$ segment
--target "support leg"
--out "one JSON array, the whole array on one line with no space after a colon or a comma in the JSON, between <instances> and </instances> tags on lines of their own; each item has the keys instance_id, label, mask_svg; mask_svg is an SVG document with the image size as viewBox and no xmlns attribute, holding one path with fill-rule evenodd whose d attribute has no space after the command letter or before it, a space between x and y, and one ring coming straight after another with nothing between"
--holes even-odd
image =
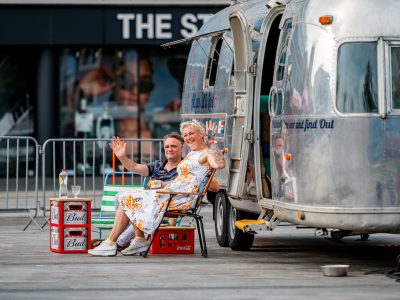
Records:
<instances>
[{"instance_id":1,"label":"support leg","mask_svg":"<svg viewBox=\"0 0 400 300\"><path fill-rule=\"evenodd\" d=\"M161 224L163 220L165 214L168 210L168 208L172 200L173 195L170 195L170 197L167 204L165 211L156 229L151 236L150 234L149 237L151 237L150 242L148 246L147 250L141 253L142 257L146 258L150 249L151 246L155 238Z\"/></svg>"},{"instance_id":2,"label":"support leg","mask_svg":"<svg viewBox=\"0 0 400 300\"><path fill-rule=\"evenodd\" d=\"M149 235L150 239L149 245L146 251L145 251L141 253L142 257L146 258L150 249L151 246L156 236L159 229L160 225L162 221L162 219L159 225L153 233L152 235Z\"/></svg>"},{"instance_id":3,"label":"support leg","mask_svg":"<svg viewBox=\"0 0 400 300\"><path fill-rule=\"evenodd\" d=\"M201 251L203 257L207 257L208 256L206 242L204 231L204 228L202 220L202 216L196 215L195 217L197 225L199 240Z\"/></svg>"},{"instance_id":4,"label":"support leg","mask_svg":"<svg viewBox=\"0 0 400 300\"><path fill-rule=\"evenodd\" d=\"M35 219L35 217L31 216L29 212L28 211L28 215L30 219L30 220L25 226L22 230L23 231L24 231L29 227L31 223L34 223L40 231L43 231L43 227L41 227L41 226Z\"/></svg>"}]
</instances>

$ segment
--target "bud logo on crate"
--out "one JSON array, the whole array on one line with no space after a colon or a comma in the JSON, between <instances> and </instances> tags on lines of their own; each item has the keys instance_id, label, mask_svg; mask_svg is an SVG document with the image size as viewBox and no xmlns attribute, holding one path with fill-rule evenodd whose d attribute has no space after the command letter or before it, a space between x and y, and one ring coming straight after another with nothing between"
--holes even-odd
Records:
<instances>
[{"instance_id":1,"label":"bud logo on crate","mask_svg":"<svg viewBox=\"0 0 400 300\"><path fill-rule=\"evenodd\" d=\"M51 214L50 212L51 218L51 223L54 224L59 224L59 206L58 202L54 201L51 201Z\"/></svg>"},{"instance_id":2,"label":"bud logo on crate","mask_svg":"<svg viewBox=\"0 0 400 300\"><path fill-rule=\"evenodd\" d=\"M86 250L87 248L87 229L85 228L65 228L64 231L64 250Z\"/></svg>"},{"instance_id":3,"label":"bud logo on crate","mask_svg":"<svg viewBox=\"0 0 400 300\"><path fill-rule=\"evenodd\" d=\"M64 224L86 224L87 222L87 203L85 202L65 202L64 205Z\"/></svg>"},{"instance_id":4,"label":"bud logo on crate","mask_svg":"<svg viewBox=\"0 0 400 300\"><path fill-rule=\"evenodd\" d=\"M59 233L59 228L57 227L51 227L51 249L56 249L58 250L60 246Z\"/></svg>"}]
</instances>

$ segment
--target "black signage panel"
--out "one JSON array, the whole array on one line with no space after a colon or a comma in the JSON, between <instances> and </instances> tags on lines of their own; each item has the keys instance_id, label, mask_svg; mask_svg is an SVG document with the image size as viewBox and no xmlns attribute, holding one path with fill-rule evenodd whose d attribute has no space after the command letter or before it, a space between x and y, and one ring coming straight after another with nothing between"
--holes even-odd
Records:
<instances>
[{"instance_id":1,"label":"black signage panel","mask_svg":"<svg viewBox=\"0 0 400 300\"><path fill-rule=\"evenodd\" d=\"M103 11L101 8L83 7L79 8L65 7L63 8L56 8L51 11L52 21L52 40L54 44L103 44Z\"/></svg>"},{"instance_id":2,"label":"black signage panel","mask_svg":"<svg viewBox=\"0 0 400 300\"><path fill-rule=\"evenodd\" d=\"M32 7L29 9L23 9L16 7L0 7L0 44L47 44L51 43L51 21L48 16L48 12L38 7Z\"/></svg>"},{"instance_id":3,"label":"black signage panel","mask_svg":"<svg viewBox=\"0 0 400 300\"><path fill-rule=\"evenodd\" d=\"M169 7L152 8L146 7L132 7L128 8L109 9L105 13L105 43L110 44L159 44L193 36L208 19L221 8L217 8Z\"/></svg>"},{"instance_id":4,"label":"black signage panel","mask_svg":"<svg viewBox=\"0 0 400 300\"><path fill-rule=\"evenodd\" d=\"M214 6L210 7L180 6L161 7L149 6L74 6L6 5L1 5L0 10L0 45L26 44L31 45L71 45L76 44L93 45L140 44L144 45L159 44L193 36L200 28L204 22L223 7Z\"/></svg>"}]
</instances>

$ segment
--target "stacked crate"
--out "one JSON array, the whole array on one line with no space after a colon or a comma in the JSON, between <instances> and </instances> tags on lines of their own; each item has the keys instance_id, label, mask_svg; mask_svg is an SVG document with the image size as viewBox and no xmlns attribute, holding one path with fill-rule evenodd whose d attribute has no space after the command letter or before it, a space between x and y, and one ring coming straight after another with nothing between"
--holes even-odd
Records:
<instances>
[{"instance_id":1,"label":"stacked crate","mask_svg":"<svg viewBox=\"0 0 400 300\"><path fill-rule=\"evenodd\" d=\"M86 198L50 198L50 251L61 253L86 253L90 249L91 233L91 200Z\"/></svg>"}]
</instances>

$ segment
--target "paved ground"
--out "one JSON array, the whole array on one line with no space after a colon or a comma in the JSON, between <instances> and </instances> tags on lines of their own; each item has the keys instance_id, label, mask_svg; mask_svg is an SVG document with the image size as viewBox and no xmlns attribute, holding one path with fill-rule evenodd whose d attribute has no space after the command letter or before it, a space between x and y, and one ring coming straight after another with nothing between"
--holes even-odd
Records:
<instances>
[{"instance_id":1,"label":"paved ground","mask_svg":"<svg viewBox=\"0 0 400 300\"><path fill-rule=\"evenodd\" d=\"M249 252L236 252L217 246L211 219L211 207L204 208L206 232L210 258L204 258L200 255L197 247L195 255L151 255L147 258L118 256L109 258L91 257L85 254L57 254L49 251L49 226L42 233L32 225L24 232L20 231L29 219L6 215L0 215L0 299L172 299L351 299L399 299L400 283L381 274L364 274L373 271L388 271L394 268L396 255L400 252L400 236L385 234L374 235L366 242L360 241L358 237L347 237L339 244L320 237L315 237L312 229L297 229L293 226L279 226L273 233L264 233L257 236L254 247ZM342 263L351 265L349 277L323 277L319 265Z\"/></svg>"}]
</instances>

